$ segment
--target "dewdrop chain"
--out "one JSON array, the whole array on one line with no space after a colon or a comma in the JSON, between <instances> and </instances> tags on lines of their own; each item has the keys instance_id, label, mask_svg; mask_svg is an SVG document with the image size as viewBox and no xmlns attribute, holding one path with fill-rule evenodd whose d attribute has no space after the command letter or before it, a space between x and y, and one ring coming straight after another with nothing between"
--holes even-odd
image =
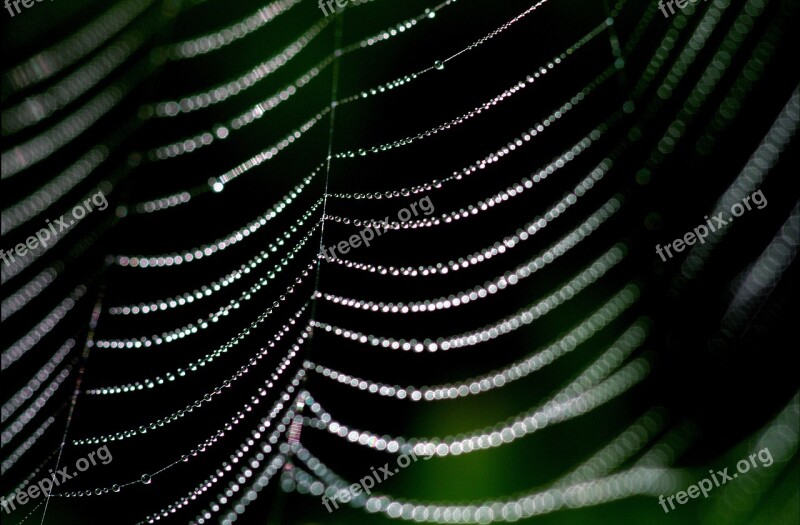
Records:
<instances>
[{"instance_id":1,"label":"dewdrop chain","mask_svg":"<svg viewBox=\"0 0 800 525\"><path fill-rule=\"evenodd\" d=\"M363 48L363 46L350 46L345 50L329 55L296 80L277 93L253 107L246 112L230 120L227 124L215 124L212 130L162 146L151 149L147 156L152 160L161 160L192 152L209 145L215 141L227 139L232 131L237 131L261 118L297 93L314 79L338 57L348 52ZM536 73L529 76L527 82L521 82L465 116L455 120L450 124L460 123L487 109L522 89L544 74L575 52L612 24L612 20L607 20L555 58L548 65L549 69L538 68ZM177 102L160 103L154 111L158 114L176 115L181 111L201 108L227 98L228 89L218 88L204 94ZM438 60L436 65L408 75L403 76L375 87L366 89L359 93L336 101L337 106L351 103L381 94L416 80L429 72L443 69ZM281 64L285 63L285 52L270 60ZM317 34L315 25L309 32ZM336 155L342 158L348 155L340 153ZM435 131L429 131L425 135L435 134ZM399 27L407 27L400 23Z\"/></svg>"},{"instance_id":2,"label":"dewdrop chain","mask_svg":"<svg viewBox=\"0 0 800 525\"><path fill-rule=\"evenodd\" d=\"M89 323L88 330L84 347L80 360L74 391L70 401L64 431L61 440L55 466L53 470L57 472L61 461L63 452L67 445L69 431L72 423L75 409L77 405L78 399L82 391L82 384L87 365L94 343L95 332L101 316L104 296L104 288L102 285L96 299ZM50 499L53 495L52 491L47 493L41 524L44 524L49 504Z\"/></svg>"},{"instance_id":3,"label":"dewdrop chain","mask_svg":"<svg viewBox=\"0 0 800 525\"><path fill-rule=\"evenodd\" d=\"M275 95L254 106L245 113L230 120L227 125L219 124L214 126L214 134L207 132L163 146L152 149L147 156L152 160L161 160L192 152L217 140L224 140L232 132L251 123L289 98L315 78L339 57L374 45L386 41L411 29L421 21L431 18L430 13L435 13L456 0L448 0L411 19L397 24L377 34L345 47L337 46L336 50L324 58L294 82ZM145 112L168 117L201 109L235 96L268 76L290 61L328 26L333 19L326 18L315 24L284 50L239 78L196 95L185 97L181 99L161 102L152 107L145 107Z\"/></svg>"},{"instance_id":4,"label":"dewdrop chain","mask_svg":"<svg viewBox=\"0 0 800 525\"><path fill-rule=\"evenodd\" d=\"M43 81L57 74L78 60L90 54L128 24L152 4L155 0L128 0L112 7L105 13L76 32L71 36L43 51L38 53L20 64L14 67L4 75L10 87L11 94Z\"/></svg>"},{"instance_id":5,"label":"dewdrop chain","mask_svg":"<svg viewBox=\"0 0 800 525\"><path fill-rule=\"evenodd\" d=\"M0 233L5 235L39 215L69 192L84 180L108 158L110 152L106 146L101 145L93 148L64 170L56 177L42 186L27 197L2 211Z\"/></svg>"},{"instance_id":6,"label":"dewdrop chain","mask_svg":"<svg viewBox=\"0 0 800 525\"><path fill-rule=\"evenodd\" d=\"M83 285L80 285L72 291L68 297L61 301L57 307L53 310L23 337L2 352L1 360L3 372L25 355L40 342L42 338L54 328L76 305L85 294L87 290Z\"/></svg>"},{"instance_id":7,"label":"dewdrop chain","mask_svg":"<svg viewBox=\"0 0 800 525\"><path fill-rule=\"evenodd\" d=\"M62 497L67 498L101 496L114 492L119 492L123 489L136 484L149 485L156 476L180 464L188 462L206 452L223 438L227 433L246 419L248 415L253 413L253 406L247 403L245 410L236 414L220 429L178 459L149 474L143 474L137 479L108 486L92 489L73 491L55 494L51 492L51 497ZM292 399L291 394L293 394L300 384L300 379L305 376L305 371L300 369L280 395L278 400L274 404L266 417L262 418L255 429L251 431L251 438L246 441L248 448L252 439L259 439L263 432L270 428L273 422ZM241 450L236 456L241 457Z\"/></svg>"},{"instance_id":8,"label":"dewdrop chain","mask_svg":"<svg viewBox=\"0 0 800 525\"><path fill-rule=\"evenodd\" d=\"M151 106L145 106L145 111L152 111L156 117L171 117L206 108L224 101L247 90L277 71L287 64L312 42L330 24L330 19L324 19L314 24L292 43L269 59L255 66L245 74L224 84L211 88L206 91L192 95L188 95L180 99L156 103Z\"/></svg>"},{"instance_id":9,"label":"dewdrop chain","mask_svg":"<svg viewBox=\"0 0 800 525\"><path fill-rule=\"evenodd\" d=\"M65 402L35 430L31 434L27 439L5 457L2 462L2 467L0 467L0 474L4 474L19 461L23 455L31 449L36 443L52 426L58 416L67 409L68 403Z\"/></svg>"},{"instance_id":10,"label":"dewdrop chain","mask_svg":"<svg viewBox=\"0 0 800 525\"><path fill-rule=\"evenodd\" d=\"M0 436L0 446L5 447L33 420L52 398L52 397L71 375L78 360L77 356L73 361L65 366L60 372L35 399L31 400L31 405L3 430Z\"/></svg>"},{"instance_id":11,"label":"dewdrop chain","mask_svg":"<svg viewBox=\"0 0 800 525\"><path fill-rule=\"evenodd\" d=\"M53 373L73 350L76 344L74 339L68 339L59 348L48 361L47 363L40 368L26 384L22 389L13 394L9 400L2 405L0 423L4 423L9 418L39 390L44 382L48 380Z\"/></svg>"},{"instance_id":12,"label":"dewdrop chain","mask_svg":"<svg viewBox=\"0 0 800 525\"><path fill-rule=\"evenodd\" d=\"M305 213L297 222L284 232L267 248L234 271L229 273L223 277L190 292L186 292L170 298L158 299L150 302L110 307L108 312L112 315L143 315L177 308L199 302L206 298L210 297L256 270L270 258L270 253L274 254L283 246L291 242L292 238L309 219L313 214L317 206L316 204L312 209ZM295 245L306 245L322 222L317 220ZM286 257L272 267L272 273L279 267L285 265Z\"/></svg>"},{"instance_id":13,"label":"dewdrop chain","mask_svg":"<svg viewBox=\"0 0 800 525\"><path fill-rule=\"evenodd\" d=\"M159 51L173 61L197 57L223 48L253 33L287 12L300 3L300 0L277 0L259 9L245 19L213 32L166 46Z\"/></svg>"},{"instance_id":14,"label":"dewdrop chain","mask_svg":"<svg viewBox=\"0 0 800 525\"><path fill-rule=\"evenodd\" d=\"M427 130L408 137L391 142L356 150L344 151L336 154L336 158L353 158L357 156L365 157L369 155L393 150L433 136L441 132L452 129L492 109L507 100L522 92L562 63L568 56L591 40L609 26L609 21L605 21L577 43L550 61L545 66L541 66L535 71L502 92L467 112L446 122ZM618 69L614 67L607 70L589 85L593 88L597 85L602 83ZM578 102L565 104L554 117L559 118L571 110Z\"/></svg>"},{"instance_id":15,"label":"dewdrop chain","mask_svg":"<svg viewBox=\"0 0 800 525\"><path fill-rule=\"evenodd\" d=\"M595 170L563 198L552 205L548 211L516 230L515 234L495 243L491 246L449 262L407 267L378 265L356 262L338 257L332 258L327 262L339 264L347 268L388 276L423 277L438 275L443 275L469 268L515 249L560 217L582 197L587 194L612 166L612 160L608 158L603 160ZM623 199L619 196L614 198L621 204ZM602 214L602 206L594 214ZM608 201L612 206L614 201Z\"/></svg>"},{"instance_id":16,"label":"dewdrop chain","mask_svg":"<svg viewBox=\"0 0 800 525\"><path fill-rule=\"evenodd\" d=\"M273 158L278 153L287 147L322 119L331 108L327 107L302 126L288 134L283 140L221 176L209 180L209 187L215 191L222 191L224 185L251 168ZM217 126L213 135L207 131L191 140L188 139L170 146L169 152L162 151L162 155L172 156L181 154L184 147L193 150L213 142L215 136L220 139L228 138L230 130L227 126ZM456 58L461 54L476 48L503 32L548 1L542 0L502 26L440 63ZM184 191L177 194L164 197L136 205L136 209L147 208L145 212L152 212L189 203L188 193ZM333 54L338 55L360 48L371 46L405 30L410 22L389 31L339 50ZM257 107L247 115L236 119L238 123L245 124L263 115L264 108ZM437 10L453 3L456 0L448 0L438 6L427 10L420 18L434 18ZM416 74L420 75L434 69L442 69L438 62ZM408 78L390 82L387 86L402 85ZM208 191L209 188L198 187L192 192L197 193ZM281 92L280 99L290 94L291 89ZM374 93L385 91L379 88ZM354 99L342 102L351 103ZM361 98L366 98L362 92ZM272 101L276 102L273 96Z\"/></svg>"},{"instance_id":17,"label":"dewdrop chain","mask_svg":"<svg viewBox=\"0 0 800 525\"><path fill-rule=\"evenodd\" d=\"M513 198L533 188L535 184L540 183L572 161L595 143L608 131L605 122L593 130L569 149L533 175L524 177L520 182L494 195L459 210L442 214L438 217L405 221L393 221L388 223L384 220L370 219L358 219L333 215L326 215L324 219L330 221L359 227L378 228L393 230L410 230L422 228L429 228L462 220L486 211L495 206L511 202ZM602 178L607 170L606 165L601 165L586 179L597 177ZM587 182L589 188L594 182ZM432 185L429 189L439 189Z\"/></svg>"},{"instance_id":18,"label":"dewdrop chain","mask_svg":"<svg viewBox=\"0 0 800 525\"><path fill-rule=\"evenodd\" d=\"M380 437L373 432L356 430L335 420L310 394L307 403L317 418L305 418L304 424L322 430L358 445L396 454L414 454L418 456L436 456L441 457L464 454L506 445L553 424L569 420L589 412L624 393L637 384L649 373L650 367L645 358L637 358L620 368L627 357L643 343L647 335L646 329L640 326L634 326L625 333L577 378L544 403L496 425L456 436L432 439L397 437Z\"/></svg>"},{"instance_id":19,"label":"dewdrop chain","mask_svg":"<svg viewBox=\"0 0 800 525\"><path fill-rule=\"evenodd\" d=\"M259 362L269 354L269 348L262 348L259 352L220 385L185 407L174 412L156 421L141 425L136 429L125 430L110 434L73 440L72 444L76 446L85 445L96 445L102 443L117 442L144 435L162 428L191 414L195 409L199 409L205 404L211 403L215 396L222 395L225 389L230 387L249 372L251 368L255 368ZM291 364L294 358L310 335L310 329L306 328L291 347L287 355L283 357L264 385L258 389L258 395L251 396L250 403L255 404L259 401L258 396L265 397ZM246 410L247 404L242 408Z\"/></svg>"},{"instance_id":20,"label":"dewdrop chain","mask_svg":"<svg viewBox=\"0 0 800 525\"><path fill-rule=\"evenodd\" d=\"M575 468L555 481L551 486L555 487L588 481L603 476L608 475L646 446L659 433L664 429L666 416L661 409L651 409L605 446ZM311 455L303 446L296 454L312 472L321 479L329 478L329 469L322 463ZM669 435L642 457L647 457L662 448L669 447ZM322 495L324 491L311 489L310 493L316 496ZM646 462L639 460L636 466L643 465ZM335 493L328 491L329 498Z\"/></svg>"},{"instance_id":21,"label":"dewdrop chain","mask_svg":"<svg viewBox=\"0 0 800 525\"><path fill-rule=\"evenodd\" d=\"M619 243L604 253L586 268L557 290L537 303L533 304L502 320L474 331L446 337L440 337L435 340L400 339L378 336L338 327L318 321L311 321L313 326L342 338L375 347L380 347L409 352L429 352L444 351L476 345L517 330L533 322L569 300L600 278L622 261L627 251L626 245Z\"/></svg>"},{"instance_id":22,"label":"dewdrop chain","mask_svg":"<svg viewBox=\"0 0 800 525\"><path fill-rule=\"evenodd\" d=\"M612 297L602 306L577 326L553 343L502 369L479 377L442 385L421 387L389 385L355 377L307 360L303 363L305 368L338 383L375 395L405 400L430 402L455 399L476 395L496 389L523 378L551 364L559 358L573 351L580 345L589 340L598 332L616 320L638 300L640 290L634 285L628 285Z\"/></svg>"},{"instance_id":23,"label":"dewdrop chain","mask_svg":"<svg viewBox=\"0 0 800 525\"><path fill-rule=\"evenodd\" d=\"M29 96L22 102L2 112L2 129L4 135L9 136L41 122L66 107L98 85L129 60L146 44L159 27L154 24L148 27L143 25L128 31L108 46L96 56L63 79L39 94Z\"/></svg>"},{"instance_id":24,"label":"dewdrop chain","mask_svg":"<svg viewBox=\"0 0 800 525\"><path fill-rule=\"evenodd\" d=\"M178 381L183 378L191 375L214 362L214 361L234 348L242 341L250 335L252 331L272 316L288 297L288 289L273 305L260 314L258 318L226 343L185 366L170 372L166 372L161 376L151 377L135 382L122 385L115 385L99 387L87 390L86 395L115 395L131 393L148 389L154 389L171 382ZM303 315L309 304L308 301L291 316L269 341L266 346L273 347Z\"/></svg>"},{"instance_id":25,"label":"dewdrop chain","mask_svg":"<svg viewBox=\"0 0 800 525\"><path fill-rule=\"evenodd\" d=\"M551 125L567 111L582 101L588 94L609 77L612 71L611 67L593 81L549 117L522 134L512 142L497 151L465 168L461 173L457 172L442 181L435 180L431 183L415 187L383 193L365 194L357 194L337 193L329 194L326 190L326 196L342 199L376 199L402 197L425 192L442 187L442 182L460 179L499 160L531 140ZM189 198L183 198L177 195L137 205L136 208L141 212L154 212L188 202ZM232 179L223 176L224 180L211 179L210 182L216 191L222 191L226 182ZM605 123L598 127L595 134L604 132L606 128L618 119L619 115L615 114ZM248 164L241 169L246 171L267 160L266 156L252 165ZM152 258L149 262L154 261L163 265L170 261L165 256L160 259ZM268 150L267 154L270 158L280 150L276 147L272 150ZM325 166L324 162L315 168L314 175ZM229 173L236 176L243 172L238 168ZM583 149L579 142L574 148ZM575 154L567 152L566 159Z\"/></svg>"},{"instance_id":26,"label":"dewdrop chain","mask_svg":"<svg viewBox=\"0 0 800 525\"><path fill-rule=\"evenodd\" d=\"M195 335L208 328L239 308L243 304L253 299L256 292L266 289L267 282L274 278L276 274L282 271L285 266L280 266L276 271L268 275L268 278L262 278L248 290L242 293L239 298L230 300L229 304L209 314L205 318L168 332L135 338L111 339L105 339L97 341L97 346L104 349L139 348L147 348L164 345L181 341L188 337ZM316 254L310 263L303 267L300 273L295 279L295 283L288 288L286 294L293 294L296 287L300 286L305 278L309 276L316 264Z\"/></svg>"},{"instance_id":27,"label":"dewdrop chain","mask_svg":"<svg viewBox=\"0 0 800 525\"><path fill-rule=\"evenodd\" d=\"M266 212L249 223L226 236L211 243L177 253L146 256L116 255L113 259L114 264L119 266L144 269L151 268L166 267L190 263L196 260L211 256L241 242L265 226L288 208L307 188L319 172L319 168L291 190ZM316 201L311 207L303 211L313 210L320 202Z\"/></svg>"},{"instance_id":28,"label":"dewdrop chain","mask_svg":"<svg viewBox=\"0 0 800 525\"><path fill-rule=\"evenodd\" d=\"M2 180L15 176L49 158L80 137L90 128L122 103L124 99L152 73L158 66L145 59L140 59L124 76L108 86L78 109L44 131L0 154L1 167L0 176Z\"/></svg>"},{"instance_id":29,"label":"dewdrop chain","mask_svg":"<svg viewBox=\"0 0 800 525\"><path fill-rule=\"evenodd\" d=\"M405 503L400 500L386 496L358 494L349 502L352 507L365 507L369 513L382 512L390 518L441 523L476 523L515 522L521 519L549 513L564 507L577 508L613 501L637 494L654 494L668 492L668 487L677 485L679 473L659 468L642 468L639 464L619 474L610 474L626 460L644 448L664 426L664 417L657 411L651 410L604 447L574 469L546 488L501 501L474 502L470 505L452 505ZM301 470L292 471L301 492L317 496L325 494L332 499L340 489L346 489L352 484L339 476L302 446L296 454L314 476L307 475ZM647 454L654 452L655 446Z\"/></svg>"},{"instance_id":30,"label":"dewdrop chain","mask_svg":"<svg viewBox=\"0 0 800 525\"><path fill-rule=\"evenodd\" d=\"M319 112L300 128L289 135L282 141L263 151L220 176L210 180L209 185L216 191L222 191L224 186L249 170L271 159L306 132L323 118L336 104L329 106ZM489 109L533 83L540 77L547 74L548 68L552 69L562 62L561 58L557 57L554 62L550 62L547 69L543 67L527 77L525 82L520 82L488 102L460 117L431 130L421 133L414 138L397 142L392 145L376 147L371 150L375 152L382 151L409 144L415 140L428 137L462 123L481 113L485 109ZM612 66L594 80L579 94L577 99L567 103L551 118L553 122L575 106L590 92L602 83L616 71L616 66ZM355 151L333 154L338 159L357 156ZM606 27L603 23L592 34L592 38ZM366 156L368 151L362 148L357 155Z\"/></svg>"},{"instance_id":31,"label":"dewdrop chain","mask_svg":"<svg viewBox=\"0 0 800 525\"><path fill-rule=\"evenodd\" d=\"M269 59L253 67L246 73L235 79L211 88L201 93L193 95L187 95L179 99L160 102L143 106L142 111L151 117L172 117L206 108L224 101L241 93L254 86L287 64L316 39L331 22L332 18L325 18L315 23L281 51ZM335 59L335 53L326 57L316 66L298 78L296 88L301 88L322 71ZM350 2L348 8L365 4L375 0L364 0L359 2ZM266 105L264 101L255 107ZM406 28L404 23L397 25ZM266 108L273 109L268 104ZM289 97L282 97L283 101Z\"/></svg>"},{"instance_id":32,"label":"dewdrop chain","mask_svg":"<svg viewBox=\"0 0 800 525\"><path fill-rule=\"evenodd\" d=\"M592 234L597 228L619 209L620 203L614 198L591 217L538 256L497 278L468 290L437 298L410 302L380 302L360 300L327 293L317 293L317 297L333 303L352 308L383 313L407 313L428 312L459 307L487 297L517 284L534 274L559 258Z\"/></svg>"},{"instance_id":33,"label":"dewdrop chain","mask_svg":"<svg viewBox=\"0 0 800 525\"><path fill-rule=\"evenodd\" d=\"M151 524L163 518L167 518L196 500L223 480L227 474L234 471L234 466L241 463L240 472L235 479L241 483L254 476L254 470L259 468L263 461L267 464L256 482L261 489L266 486L274 475L282 467L285 460L285 455L280 453L274 455L271 460L266 461L266 454L270 454L279 442L279 437L286 432L288 426L294 415L294 411L290 409L266 439L256 448L257 452L245 461L244 456L255 445L250 445L251 439L241 445L234 454L230 455L229 460L222 463L211 476L202 482L185 496L158 511L150 514L136 525ZM223 504L228 498L223 494L219 494L216 499L219 504ZM205 511L210 519L214 507L218 509L219 505L212 504L211 511ZM228 490L237 485L234 481L228 483Z\"/></svg>"},{"instance_id":34,"label":"dewdrop chain","mask_svg":"<svg viewBox=\"0 0 800 525\"><path fill-rule=\"evenodd\" d=\"M303 129L291 133L287 138L252 159L247 163L241 165L218 178L212 178L209 182L210 187L216 191L222 191L226 183L250 168L272 158L276 154L302 135ZM150 213L188 203L192 194L203 193L209 189L201 185L190 192L183 192L136 205L135 209L141 213ZM535 6L494 32L481 39L461 52L455 54L450 58L454 58L463 52L474 48L489 40L531 12L541 3ZM213 137L207 133L195 142L195 146L212 141ZM325 114L321 113L308 122L304 129L317 123ZM224 137L228 137L229 129L220 126L215 133L221 133ZM384 91L384 89L379 89L374 92L370 91L370 95ZM366 92L362 92L361 98L368 96ZM351 102L353 100L345 100L341 103ZM428 71L436 68L432 67L423 71Z\"/></svg>"},{"instance_id":35,"label":"dewdrop chain","mask_svg":"<svg viewBox=\"0 0 800 525\"><path fill-rule=\"evenodd\" d=\"M188 113L205 108L224 101L239 94L252 87L288 63L320 35L325 28L329 25L332 19L325 18L313 25L281 51L266 61L255 66L245 74L235 79L209 89L199 94L185 96L180 99L161 102L144 106L140 109L149 117L173 117L183 113ZM302 87L315 77L336 57L332 54L321 61L318 65L307 72L298 79L305 79L297 88ZM193 56L199 46L191 43L174 45L171 55L177 56L182 52L188 51L186 58ZM351 2L348 7L362 5L374 0L364 0L360 2ZM207 36L203 40L212 40L215 38ZM298 3L294 0L292 6ZM247 25L242 22L238 25ZM404 27L404 23L398 25ZM222 39L217 37L217 41Z\"/></svg>"},{"instance_id":36,"label":"dewdrop chain","mask_svg":"<svg viewBox=\"0 0 800 525\"><path fill-rule=\"evenodd\" d=\"M443 188L446 183L461 180L468 176L497 163L506 156L522 148L536 137L543 133L558 120L583 100L593 91L610 78L616 68L612 65L565 103L540 122L534 125L497 150L473 162L468 166L442 179L435 179L428 183L399 189L380 192L362 193L349 193L343 192L330 194L333 198L348 200L377 200L403 198L426 193ZM598 133L603 133L620 118L620 112L614 112L607 120L596 128L594 132L587 137L596 141L599 137ZM573 147L580 147L580 142Z\"/></svg>"}]
</instances>

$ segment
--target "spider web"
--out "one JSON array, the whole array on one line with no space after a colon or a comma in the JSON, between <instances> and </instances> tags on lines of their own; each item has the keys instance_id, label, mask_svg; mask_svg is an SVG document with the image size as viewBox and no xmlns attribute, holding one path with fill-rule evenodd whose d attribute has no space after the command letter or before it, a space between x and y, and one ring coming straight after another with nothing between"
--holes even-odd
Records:
<instances>
[{"instance_id":1,"label":"spider web","mask_svg":"<svg viewBox=\"0 0 800 525\"><path fill-rule=\"evenodd\" d=\"M278 0L269 4L124 0L110 7L44 5L12 19L3 45L16 64L3 74L2 233L10 250L59 217L75 218L48 241L3 264L3 493L6 499L106 445L115 457L12 512L13 523L287 522L379 523L391 520L444 523L508 522L554 514L554 519L640 521L662 511L654 498L678 492L705 475L704 466L732 464L768 445L777 464L749 475L750 484L727 486L703 509L678 508L685 523L769 523L787 517L792 488L784 473L797 465L798 387L787 367L800 221L794 143L800 110L797 77L790 52L797 1L699 2L666 17L657 3L480 2L355 0L327 18L310 1ZM770 201L667 261L652 252L757 191ZM324 504L376 469L409 456L422 459L328 513ZM78 217L68 214L100 192L109 206ZM63 28L41 21L54 13L64 16Z\"/></svg>"}]
</instances>

